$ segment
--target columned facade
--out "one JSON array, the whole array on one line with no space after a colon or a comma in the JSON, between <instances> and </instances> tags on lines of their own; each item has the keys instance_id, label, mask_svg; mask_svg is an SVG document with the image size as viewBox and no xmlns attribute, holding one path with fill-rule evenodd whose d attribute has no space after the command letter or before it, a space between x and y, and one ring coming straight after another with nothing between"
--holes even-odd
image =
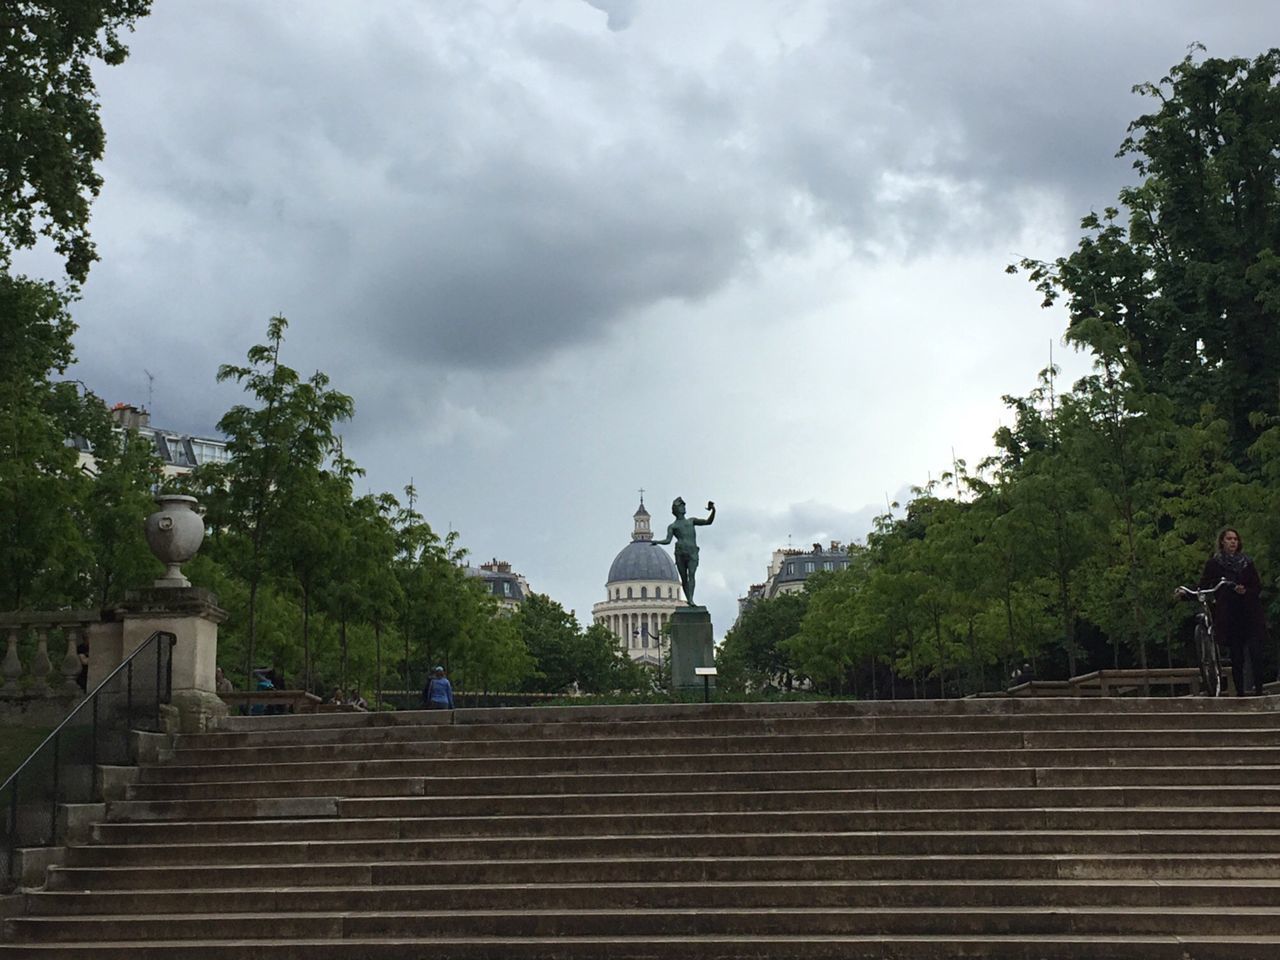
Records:
<instances>
[{"instance_id":1,"label":"columned facade","mask_svg":"<svg viewBox=\"0 0 1280 960\"><path fill-rule=\"evenodd\" d=\"M675 564L665 549L652 543L650 517L642 502L633 517L632 541L617 555L610 568L606 585L606 599L592 607L594 621L608 627L632 659L657 666L666 656L662 646L664 631L672 612L684 604Z\"/></svg>"}]
</instances>

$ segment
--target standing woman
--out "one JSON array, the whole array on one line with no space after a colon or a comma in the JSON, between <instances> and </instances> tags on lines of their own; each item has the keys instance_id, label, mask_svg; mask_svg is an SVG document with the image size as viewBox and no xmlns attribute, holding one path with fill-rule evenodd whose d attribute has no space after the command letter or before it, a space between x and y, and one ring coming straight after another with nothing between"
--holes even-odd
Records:
<instances>
[{"instance_id":1,"label":"standing woman","mask_svg":"<svg viewBox=\"0 0 1280 960\"><path fill-rule=\"evenodd\" d=\"M1214 620L1217 637L1229 646L1233 679L1238 696L1244 696L1244 659L1246 650L1253 664L1254 693L1261 696L1263 684L1261 664L1266 636L1265 614L1260 598L1261 582L1255 563L1243 552L1241 536L1234 528L1226 527L1217 536L1217 550L1206 563L1199 584L1201 589L1212 587L1224 578L1237 584L1233 589L1224 588L1217 592Z\"/></svg>"},{"instance_id":2,"label":"standing woman","mask_svg":"<svg viewBox=\"0 0 1280 960\"><path fill-rule=\"evenodd\" d=\"M454 709L454 704L451 684L445 675L444 667L439 665L434 668L432 676L423 691L423 699L428 709Z\"/></svg>"}]
</instances>

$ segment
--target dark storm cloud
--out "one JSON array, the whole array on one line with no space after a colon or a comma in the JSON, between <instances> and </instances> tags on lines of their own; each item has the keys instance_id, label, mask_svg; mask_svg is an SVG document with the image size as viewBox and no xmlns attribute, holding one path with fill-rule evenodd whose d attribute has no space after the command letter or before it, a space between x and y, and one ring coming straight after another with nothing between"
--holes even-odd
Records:
<instances>
[{"instance_id":1,"label":"dark storm cloud","mask_svg":"<svg viewBox=\"0 0 1280 960\"><path fill-rule=\"evenodd\" d=\"M388 246L375 254L360 300L391 322L379 331L385 345L414 358L475 366L505 366L593 335L604 324L663 297L695 299L712 291L733 274L745 253L743 209L713 185L692 183L671 169L657 176L620 151L613 161L577 177L552 169L533 171L517 157L481 175L494 202L484 208L469 195L437 222L435 230L399 229L388 237Z\"/></svg>"},{"instance_id":2,"label":"dark storm cloud","mask_svg":"<svg viewBox=\"0 0 1280 960\"><path fill-rule=\"evenodd\" d=\"M714 144L736 109L693 78L668 77L652 63L619 64L590 36L535 22L513 36L490 22L438 33L390 30L376 21L355 35L326 41L295 31L260 8L238 8L239 18L213 19L194 32L219 48L241 41L212 76L189 58L138 40L131 68L163 80L144 93L153 107L112 155L112 166L194 228L176 239L164 230L138 239L151 261L219 262L223 275L255 280L260 268L292 313L328 313L331 335L358 328L361 342L380 346L388 356L480 368L527 362L567 344L589 339L633 310L664 298L697 299L719 288L742 267L753 223L775 220L742 171L716 162ZM688 100L696 117L714 112L720 122L684 127L677 111ZM200 250L205 236L219 237L218 251ZM145 27L171 31L179 25L158 19ZM162 135L148 123L163 116Z\"/></svg>"}]
</instances>

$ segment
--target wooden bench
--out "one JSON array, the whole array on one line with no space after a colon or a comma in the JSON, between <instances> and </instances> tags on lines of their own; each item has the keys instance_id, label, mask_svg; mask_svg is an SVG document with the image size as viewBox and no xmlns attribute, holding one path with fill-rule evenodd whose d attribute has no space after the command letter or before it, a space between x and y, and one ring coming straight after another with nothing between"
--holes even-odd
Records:
<instances>
[{"instance_id":1,"label":"wooden bench","mask_svg":"<svg viewBox=\"0 0 1280 960\"><path fill-rule=\"evenodd\" d=\"M241 709L247 713L252 713L254 707L285 706L290 713L316 713L322 702L321 698L302 690L264 690L260 691L231 692L219 694L231 710Z\"/></svg>"},{"instance_id":2,"label":"wooden bench","mask_svg":"<svg viewBox=\"0 0 1280 960\"><path fill-rule=\"evenodd\" d=\"M1077 696L1080 695L1073 687L1070 681L1031 680L1009 687L1006 691L1006 695L1013 697L1054 697Z\"/></svg>"},{"instance_id":3,"label":"wooden bench","mask_svg":"<svg viewBox=\"0 0 1280 960\"><path fill-rule=\"evenodd\" d=\"M1166 686L1176 690L1184 685L1193 696L1200 692L1201 680L1199 669L1194 667L1180 668L1160 668L1104 669L1071 678L1068 683L1082 695L1112 696L1156 686Z\"/></svg>"}]
</instances>

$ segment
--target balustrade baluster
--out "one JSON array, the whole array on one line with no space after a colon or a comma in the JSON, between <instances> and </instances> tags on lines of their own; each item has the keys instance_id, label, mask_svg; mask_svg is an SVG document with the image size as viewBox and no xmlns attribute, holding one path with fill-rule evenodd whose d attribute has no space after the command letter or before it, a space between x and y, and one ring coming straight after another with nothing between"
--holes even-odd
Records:
<instances>
[{"instance_id":1,"label":"balustrade baluster","mask_svg":"<svg viewBox=\"0 0 1280 960\"><path fill-rule=\"evenodd\" d=\"M78 624L64 627L67 643L67 647L61 670L64 678L63 685L65 692L72 694L80 694L78 679L81 668L78 651L79 641L84 629Z\"/></svg>"},{"instance_id":2,"label":"balustrade baluster","mask_svg":"<svg viewBox=\"0 0 1280 960\"><path fill-rule=\"evenodd\" d=\"M0 691L7 697L17 697L20 692L19 680L23 672L23 667L18 652L19 628L11 625L8 630L7 651L3 662L2 671L6 681Z\"/></svg>"},{"instance_id":3,"label":"balustrade baluster","mask_svg":"<svg viewBox=\"0 0 1280 960\"><path fill-rule=\"evenodd\" d=\"M52 667L48 654L48 637L49 631L47 627L42 626L37 629L37 649L31 664L31 692L37 696L46 696L51 692L48 680Z\"/></svg>"}]
</instances>

